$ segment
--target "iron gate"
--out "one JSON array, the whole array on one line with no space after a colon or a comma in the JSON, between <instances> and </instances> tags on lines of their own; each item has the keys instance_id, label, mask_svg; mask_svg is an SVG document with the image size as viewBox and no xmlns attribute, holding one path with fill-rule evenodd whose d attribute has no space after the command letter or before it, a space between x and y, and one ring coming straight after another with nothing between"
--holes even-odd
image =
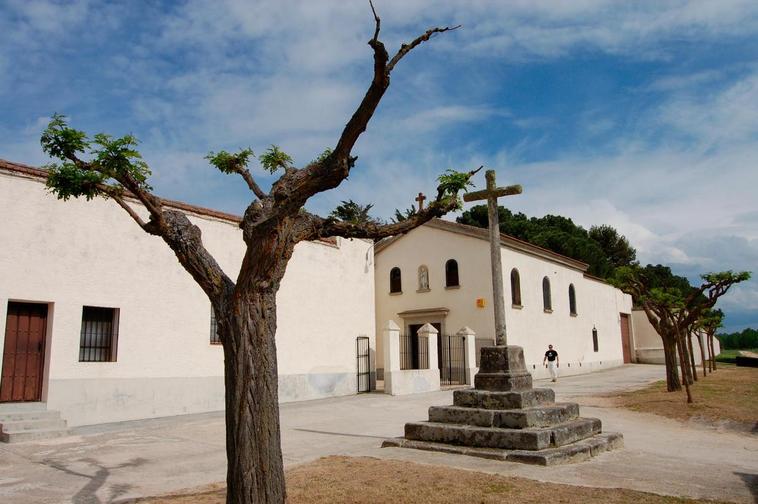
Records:
<instances>
[{"instance_id":1,"label":"iron gate","mask_svg":"<svg viewBox=\"0 0 758 504\"><path fill-rule=\"evenodd\" d=\"M441 385L466 385L465 360L465 336L447 335L438 334L438 364L440 371L440 379Z\"/></svg>"},{"instance_id":2,"label":"iron gate","mask_svg":"<svg viewBox=\"0 0 758 504\"><path fill-rule=\"evenodd\" d=\"M370 369L370 353L369 338L365 336L358 336L356 342L357 364L357 385L358 393L366 392L370 392L371 388Z\"/></svg>"}]
</instances>

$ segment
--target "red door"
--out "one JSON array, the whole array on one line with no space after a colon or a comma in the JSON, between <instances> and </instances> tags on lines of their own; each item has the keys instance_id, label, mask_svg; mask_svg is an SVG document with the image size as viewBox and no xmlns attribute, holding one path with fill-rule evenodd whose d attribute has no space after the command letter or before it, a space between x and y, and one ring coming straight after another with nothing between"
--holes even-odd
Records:
<instances>
[{"instance_id":1,"label":"red door","mask_svg":"<svg viewBox=\"0 0 758 504\"><path fill-rule=\"evenodd\" d=\"M44 359L47 311L47 304L9 302L6 323L5 339L2 366L2 375L0 379L0 402L37 401L41 399Z\"/></svg>"},{"instance_id":2,"label":"red door","mask_svg":"<svg viewBox=\"0 0 758 504\"><path fill-rule=\"evenodd\" d=\"M631 347L629 315L627 314L620 314L621 326L622 352L623 350L623 363L631 363Z\"/></svg>"}]
</instances>

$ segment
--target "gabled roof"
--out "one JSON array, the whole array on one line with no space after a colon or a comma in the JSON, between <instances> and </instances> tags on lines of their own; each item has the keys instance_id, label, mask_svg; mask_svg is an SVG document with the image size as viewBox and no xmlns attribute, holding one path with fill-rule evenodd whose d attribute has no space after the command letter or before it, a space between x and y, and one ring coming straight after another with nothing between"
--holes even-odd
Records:
<instances>
[{"instance_id":1,"label":"gabled roof","mask_svg":"<svg viewBox=\"0 0 758 504\"><path fill-rule=\"evenodd\" d=\"M578 270L584 273L590 268L588 264L527 242L502 233L500 233L500 246L516 251ZM426 227L489 241L488 229L437 219L433 219L422 225ZM401 239L406 235L399 235L379 241L374 248L375 255L377 255L397 241Z\"/></svg>"}]
</instances>

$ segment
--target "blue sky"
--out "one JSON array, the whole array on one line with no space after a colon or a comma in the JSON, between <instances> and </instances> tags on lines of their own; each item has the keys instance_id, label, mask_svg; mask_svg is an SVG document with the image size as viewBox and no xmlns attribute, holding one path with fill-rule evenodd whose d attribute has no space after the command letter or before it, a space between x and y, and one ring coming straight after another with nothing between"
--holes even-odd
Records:
<instances>
[{"instance_id":1,"label":"blue sky","mask_svg":"<svg viewBox=\"0 0 758 504\"><path fill-rule=\"evenodd\" d=\"M434 193L436 175L448 168L464 169L484 165L497 169L500 183L523 183L524 195L507 199L509 208L536 216L552 213L569 216L583 226L610 223L631 239L642 262L664 263L695 280L700 272L729 269L758 271L758 6L754 1L617 2L578 0L572 2L377 0L385 41L390 51L432 25L463 24L462 29L441 36L415 51L396 68L389 92L354 152L359 156L358 166L345 184L310 201L310 210L326 214L344 198L374 204L378 216L389 217L395 208L408 208L417 192ZM366 88L371 74L371 52L366 43L374 28L367 1L254 2L233 0L209 2L130 2L2 0L0 8L0 158L37 165L47 161L39 148L39 135L53 111L68 115L73 125L92 133L136 134L152 171L157 194L239 214L249 201L242 181L215 173L202 158L211 150L251 147L258 153L274 142L303 164L334 143ZM758 325L758 280L752 280L729 293L720 304L728 313L727 330ZM263 186L272 179L257 171Z\"/></svg>"}]
</instances>

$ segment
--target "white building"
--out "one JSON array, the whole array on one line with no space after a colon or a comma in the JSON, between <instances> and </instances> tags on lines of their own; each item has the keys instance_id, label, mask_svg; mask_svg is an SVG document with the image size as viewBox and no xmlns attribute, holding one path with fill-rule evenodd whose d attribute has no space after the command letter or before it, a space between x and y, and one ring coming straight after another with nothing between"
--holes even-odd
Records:
<instances>
[{"instance_id":1,"label":"white building","mask_svg":"<svg viewBox=\"0 0 758 504\"><path fill-rule=\"evenodd\" d=\"M223 351L213 340L210 302L162 240L146 234L112 201L57 200L45 190L45 171L0 160L0 244L0 325L6 329L0 341L0 352L3 356L0 401L44 401L49 409L59 410L70 426L219 410L224 408ZM356 338L367 337L369 346L374 349L374 292L370 242L338 239L329 241L300 243L296 248L278 294L278 324L277 337L280 401L293 401L357 393ZM235 278L245 247L236 216L174 202L170 205L184 211L202 230L204 243L230 277Z\"/></svg>"},{"instance_id":2,"label":"white building","mask_svg":"<svg viewBox=\"0 0 758 504\"><path fill-rule=\"evenodd\" d=\"M508 343L523 346L528 368L536 378L547 377L547 371L541 364L549 343L559 352L561 374L574 374L616 366L633 360L633 343L631 322L632 298L601 280L586 274L589 265L501 234L501 254L503 267ZM441 220L433 220L407 234L382 241L375 246L375 274L377 329L379 335L388 320L392 320L407 334L414 334L422 324L430 323L444 334L454 334L466 325L475 331L477 339L477 348L494 343L494 324L488 230ZM378 338L377 355L383 355L382 340ZM377 376L382 377L382 369L377 369Z\"/></svg>"},{"instance_id":3,"label":"white building","mask_svg":"<svg viewBox=\"0 0 758 504\"><path fill-rule=\"evenodd\" d=\"M635 309L632 315L635 332L635 346L636 362L651 364L664 364L665 360L662 341L661 337L649 321L645 312L641 309ZM701 364L702 360L699 343L696 335L692 334L690 337L692 342L693 353L696 364ZM720 343L717 337L713 339L714 351L717 356L720 352ZM707 347L705 347L707 339L703 336L704 351L707 359L709 355Z\"/></svg>"}]
</instances>

